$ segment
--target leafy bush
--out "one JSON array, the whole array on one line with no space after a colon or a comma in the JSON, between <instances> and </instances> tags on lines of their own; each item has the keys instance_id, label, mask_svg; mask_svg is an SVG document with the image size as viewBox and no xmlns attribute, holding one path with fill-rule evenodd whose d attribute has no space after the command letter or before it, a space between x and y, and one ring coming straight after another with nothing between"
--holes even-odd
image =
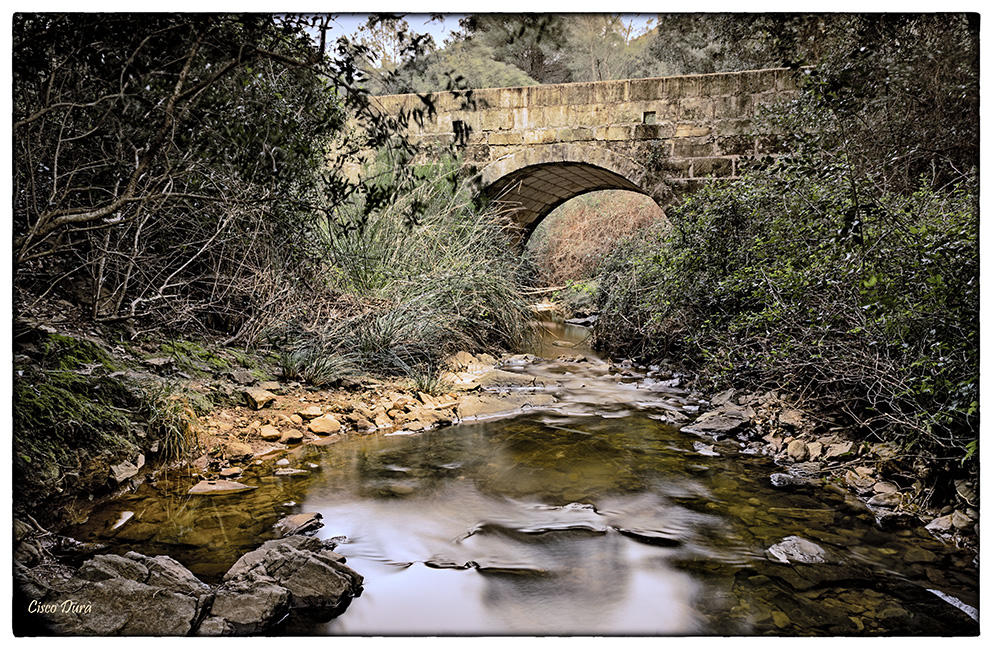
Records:
<instances>
[{"instance_id":1,"label":"leafy bush","mask_svg":"<svg viewBox=\"0 0 992 649\"><path fill-rule=\"evenodd\" d=\"M852 221L855 206L845 177L815 181L783 165L743 181L703 191L671 214L673 231L636 237L614 252L600 279L602 317L597 332L598 343L612 353L653 358L667 357L686 363L708 385L786 389L797 396L825 406L839 405L854 420L884 436L964 458L978 431L978 219L973 183L938 190L924 184L913 195L881 194Z\"/></svg>"}]
</instances>

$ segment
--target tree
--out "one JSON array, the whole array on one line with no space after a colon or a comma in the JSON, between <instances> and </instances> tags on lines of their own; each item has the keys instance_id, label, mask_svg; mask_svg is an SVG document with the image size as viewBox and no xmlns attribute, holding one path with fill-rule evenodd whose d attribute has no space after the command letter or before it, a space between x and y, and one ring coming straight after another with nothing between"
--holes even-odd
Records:
<instances>
[{"instance_id":1,"label":"tree","mask_svg":"<svg viewBox=\"0 0 992 649\"><path fill-rule=\"evenodd\" d=\"M479 40L491 49L495 60L516 66L528 76L543 84L568 82L572 79L563 54L568 39L568 25L565 16L547 14L473 14L459 21L467 36Z\"/></svg>"},{"instance_id":2,"label":"tree","mask_svg":"<svg viewBox=\"0 0 992 649\"><path fill-rule=\"evenodd\" d=\"M363 189L347 180L342 161L361 147L378 148L393 140L404 118L377 114L360 84L365 79L350 49L339 44L332 56L322 56L307 31L320 23L319 17L295 16L184 14L15 14L13 28L14 286L24 295L40 295L54 285L67 285L100 321L156 316L178 326L217 326L242 336L293 282L304 282L309 269L320 263L319 232L328 226L316 209L319 199L332 205ZM326 163L331 137L340 145L337 166Z\"/></svg>"},{"instance_id":3,"label":"tree","mask_svg":"<svg viewBox=\"0 0 992 649\"><path fill-rule=\"evenodd\" d=\"M573 81L597 81L630 78L637 65L637 51L631 46L637 36L633 21L625 19L622 14L577 14L569 17L568 63Z\"/></svg>"}]
</instances>

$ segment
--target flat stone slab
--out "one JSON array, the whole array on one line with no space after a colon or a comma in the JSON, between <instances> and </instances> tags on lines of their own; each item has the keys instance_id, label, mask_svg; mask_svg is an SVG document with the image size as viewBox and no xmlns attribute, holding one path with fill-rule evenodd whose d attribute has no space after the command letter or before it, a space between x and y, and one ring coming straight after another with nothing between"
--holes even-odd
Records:
<instances>
[{"instance_id":1,"label":"flat stone slab","mask_svg":"<svg viewBox=\"0 0 992 649\"><path fill-rule=\"evenodd\" d=\"M187 493L190 495L214 495L236 493L258 488L257 487L227 480L203 480L192 487Z\"/></svg>"}]
</instances>

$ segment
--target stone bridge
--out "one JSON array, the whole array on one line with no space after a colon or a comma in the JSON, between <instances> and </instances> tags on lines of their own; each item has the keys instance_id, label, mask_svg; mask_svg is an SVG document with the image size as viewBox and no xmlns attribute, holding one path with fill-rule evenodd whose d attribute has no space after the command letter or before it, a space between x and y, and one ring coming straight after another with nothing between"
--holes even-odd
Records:
<instances>
[{"instance_id":1,"label":"stone bridge","mask_svg":"<svg viewBox=\"0 0 992 649\"><path fill-rule=\"evenodd\" d=\"M470 172L477 175L482 192L510 212L527 237L553 208L582 193L607 189L629 190L650 196L663 208L708 181L737 177L743 158L775 154L775 137L770 134L755 134L752 128L757 107L791 96L796 90L794 72L783 68L742 72L489 89L460 92L379 96L376 100L383 112L408 116L430 104L436 112L428 119L410 120L406 135L410 140L429 145L454 145L462 151Z\"/></svg>"}]
</instances>

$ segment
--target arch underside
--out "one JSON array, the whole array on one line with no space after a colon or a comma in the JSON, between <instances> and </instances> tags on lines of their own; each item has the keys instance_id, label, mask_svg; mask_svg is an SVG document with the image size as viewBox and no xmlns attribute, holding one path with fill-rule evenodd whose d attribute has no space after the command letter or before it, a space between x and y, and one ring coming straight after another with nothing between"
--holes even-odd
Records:
<instances>
[{"instance_id":1,"label":"arch underside","mask_svg":"<svg viewBox=\"0 0 992 649\"><path fill-rule=\"evenodd\" d=\"M513 220L523 231L525 241L544 217L564 202L583 194L601 190L626 190L644 194L649 194L636 183L613 171L585 162L561 162L534 164L520 168L491 183L483 192L502 210L510 214Z\"/></svg>"}]
</instances>

